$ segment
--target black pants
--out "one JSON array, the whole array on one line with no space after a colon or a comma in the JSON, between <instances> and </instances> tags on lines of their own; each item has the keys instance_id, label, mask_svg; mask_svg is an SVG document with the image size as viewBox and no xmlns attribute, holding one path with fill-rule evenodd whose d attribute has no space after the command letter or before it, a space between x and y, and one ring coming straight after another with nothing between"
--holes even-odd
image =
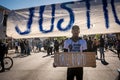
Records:
<instances>
[{"instance_id":1,"label":"black pants","mask_svg":"<svg viewBox=\"0 0 120 80\"><path fill-rule=\"evenodd\" d=\"M47 50L47 55L51 55L50 54L52 55L52 51L53 47L48 47Z\"/></svg>"},{"instance_id":2,"label":"black pants","mask_svg":"<svg viewBox=\"0 0 120 80\"><path fill-rule=\"evenodd\" d=\"M76 68L68 68L67 71L67 80L74 80L74 77L76 77L76 80L83 80L83 67L80 67Z\"/></svg>"},{"instance_id":3,"label":"black pants","mask_svg":"<svg viewBox=\"0 0 120 80\"><path fill-rule=\"evenodd\" d=\"M1 70L5 70L4 67L4 56L3 55L1 56L0 54L0 64L2 68Z\"/></svg>"}]
</instances>

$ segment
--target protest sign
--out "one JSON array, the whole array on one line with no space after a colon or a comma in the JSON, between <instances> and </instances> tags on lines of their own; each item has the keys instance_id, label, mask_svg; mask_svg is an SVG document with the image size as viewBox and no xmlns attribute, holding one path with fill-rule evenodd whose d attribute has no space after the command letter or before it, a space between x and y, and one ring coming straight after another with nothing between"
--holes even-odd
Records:
<instances>
[{"instance_id":1,"label":"protest sign","mask_svg":"<svg viewBox=\"0 0 120 80\"><path fill-rule=\"evenodd\" d=\"M96 67L96 63L95 52L81 52L83 53L77 52L78 53L74 52L67 52L69 53L65 52L60 52L62 53L55 53L54 56L54 64L58 67Z\"/></svg>"}]
</instances>

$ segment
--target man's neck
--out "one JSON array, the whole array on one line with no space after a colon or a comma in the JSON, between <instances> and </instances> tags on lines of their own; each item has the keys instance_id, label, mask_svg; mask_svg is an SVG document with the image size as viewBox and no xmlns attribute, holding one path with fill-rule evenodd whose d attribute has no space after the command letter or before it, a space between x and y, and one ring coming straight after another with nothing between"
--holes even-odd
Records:
<instances>
[{"instance_id":1,"label":"man's neck","mask_svg":"<svg viewBox=\"0 0 120 80\"><path fill-rule=\"evenodd\" d=\"M79 37L75 36L74 38L74 35L71 39L75 42L77 42L79 39Z\"/></svg>"}]
</instances>

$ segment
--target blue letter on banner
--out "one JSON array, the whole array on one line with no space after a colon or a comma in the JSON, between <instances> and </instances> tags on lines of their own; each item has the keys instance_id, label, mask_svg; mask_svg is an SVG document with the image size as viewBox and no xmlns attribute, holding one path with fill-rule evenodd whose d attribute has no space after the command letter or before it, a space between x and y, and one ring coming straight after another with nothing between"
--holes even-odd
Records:
<instances>
[{"instance_id":1,"label":"blue letter on banner","mask_svg":"<svg viewBox=\"0 0 120 80\"><path fill-rule=\"evenodd\" d=\"M86 10L87 22L87 26L89 30L90 27L90 4L89 0L86 0L86 4L87 12Z\"/></svg>"},{"instance_id":2,"label":"blue letter on banner","mask_svg":"<svg viewBox=\"0 0 120 80\"><path fill-rule=\"evenodd\" d=\"M111 0L111 4L113 13L115 20L116 23L120 25L120 22L117 15L114 3L114 0Z\"/></svg>"},{"instance_id":3,"label":"blue letter on banner","mask_svg":"<svg viewBox=\"0 0 120 80\"><path fill-rule=\"evenodd\" d=\"M70 29L71 29L72 26L74 22L74 14L72 10L72 9L69 8L65 5L69 4L73 4L73 2L69 2L71 3L65 3L61 4L61 8L66 9L69 13L70 19L69 24L66 26L67 27L63 29L61 26L61 24L64 20L65 19L61 19L58 21L57 28L61 31L66 31Z\"/></svg>"},{"instance_id":4,"label":"blue letter on banner","mask_svg":"<svg viewBox=\"0 0 120 80\"><path fill-rule=\"evenodd\" d=\"M104 13L104 17L106 25L106 28L109 28L109 20L107 7L107 0L102 0L103 8Z\"/></svg>"},{"instance_id":5,"label":"blue letter on banner","mask_svg":"<svg viewBox=\"0 0 120 80\"><path fill-rule=\"evenodd\" d=\"M55 11L55 4L53 4L52 7L52 13L51 26L50 30L43 30L43 25L42 27L43 21L43 15L45 7L46 6L41 6L40 9L39 16L40 14L39 24L39 28L42 33L45 33L52 32L54 27L54 23Z\"/></svg>"},{"instance_id":6,"label":"blue letter on banner","mask_svg":"<svg viewBox=\"0 0 120 80\"><path fill-rule=\"evenodd\" d=\"M18 26L15 27L16 31L21 35L29 34L30 32L31 27L33 20L34 12L34 8L30 8L29 10L30 16L29 14L29 19L27 25L27 30L23 32L22 33Z\"/></svg>"}]
</instances>

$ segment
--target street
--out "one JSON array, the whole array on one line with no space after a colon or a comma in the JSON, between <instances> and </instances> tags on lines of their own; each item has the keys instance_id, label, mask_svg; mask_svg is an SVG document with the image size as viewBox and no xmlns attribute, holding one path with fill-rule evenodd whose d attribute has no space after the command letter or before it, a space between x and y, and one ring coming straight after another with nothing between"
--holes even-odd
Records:
<instances>
[{"instance_id":1,"label":"street","mask_svg":"<svg viewBox=\"0 0 120 80\"><path fill-rule=\"evenodd\" d=\"M38 53L31 53L31 55L29 56L23 56L25 57L16 56L19 54L12 53L7 56L9 56L13 58L14 63L12 68L10 69L12 70L6 70L5 72L1 73L0 74L0 80L66 80L66 75L67 77L66 73L67 69L66 67L58 67L54 68L52 64L53 64L54 55L53 57L53 55L49 56L46 56L46 52L40 52ZM89 67L85 67L84 70L84 80L118 80L118 73L117 69L120 68L120 61L117 56L117 54L116 54L109 50L110 51L105 52L106 59L107 65L102 64L100 60L96 60L97 67L95 68ZM98 54L99 56L99 53Z\"/></svg>"}]
</instances>

